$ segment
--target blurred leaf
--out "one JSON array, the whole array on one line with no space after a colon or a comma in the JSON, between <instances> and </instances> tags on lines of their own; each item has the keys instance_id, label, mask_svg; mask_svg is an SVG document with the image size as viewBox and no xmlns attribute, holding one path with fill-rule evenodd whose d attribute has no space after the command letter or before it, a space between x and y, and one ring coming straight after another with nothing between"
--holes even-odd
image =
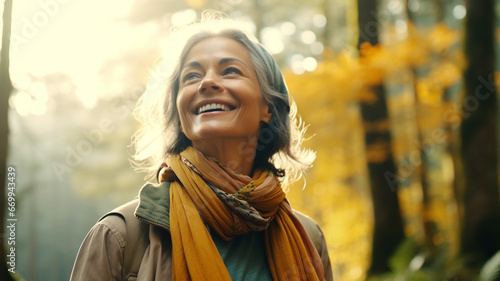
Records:
<instances>
[{"instance_id":1,"label":"blurred leaf","mask_svg":"<svg viewBox=\"0 0 500 281\"><path fill-rule=\"evenodd\" d=\"M500 279L500 251L499 251L485 263L480 272L480 281L499 281Z\"/></svg>"},{"instance_id":2,"label":"blurred leaf","mask_svg":"<svg viewBox=\"0 0 500 281\"><path fill-rule=\"evenodd\" d=\"M417 245L413 239L409 238L410 239L405 239L397 249L393 255L390 260L390 264L391 268L394 272L400 272L409 269L410 264L414 258L417 251Z\"/></svg>"}]
</instances>

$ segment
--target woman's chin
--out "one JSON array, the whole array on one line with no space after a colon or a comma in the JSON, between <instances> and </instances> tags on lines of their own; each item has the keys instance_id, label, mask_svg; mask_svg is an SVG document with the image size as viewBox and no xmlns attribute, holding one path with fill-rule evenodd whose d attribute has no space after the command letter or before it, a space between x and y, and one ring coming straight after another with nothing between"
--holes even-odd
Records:
<instances>
[{"instance_id":1,"label":"woman's chin","mask_svg":"<svg viewBox=\"0 0 500 281\"><path fill-rule=\"evenodd\" d=\"M218 124L214 122L213 124L203 124L203 126L199 126L198 128L194 128L191 132L187 134L188 138L194 141L198 140L202 141L206 140L223 138L234 139L247 139L253 136L258 134L258 126L254 129L249 128L252 126L238 124L227 126L229 124Z\"/></svg>"}]
</instances>

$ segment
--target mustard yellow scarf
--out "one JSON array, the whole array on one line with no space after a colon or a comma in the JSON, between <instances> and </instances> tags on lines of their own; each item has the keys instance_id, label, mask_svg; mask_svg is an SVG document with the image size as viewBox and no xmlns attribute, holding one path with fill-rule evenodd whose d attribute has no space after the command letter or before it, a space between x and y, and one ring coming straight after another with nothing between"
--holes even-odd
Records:
<instances>
[{"instance_id":1,"label":"mustard yellow scarf","mask_svg":"<svg viewBox=\"0 0 500 281\"><path fill-rule=\"evenodd\" d=\"M322 265L318 254L301 223L293 213L277 178L267 171L256 171L253 178L236 173L226 168L213 159L207 159L193 147L189 147L179 155L167 158L167 168L161 171L160 181L172 181L170 192L170 221L173 250L173 280L231 280L229 274L205 224L226 240L231 240L233 236L247 233L251 231L265 231L265 240L266 252L270 270L274 280L324 280Z\"/></svg>"}]
</instances>

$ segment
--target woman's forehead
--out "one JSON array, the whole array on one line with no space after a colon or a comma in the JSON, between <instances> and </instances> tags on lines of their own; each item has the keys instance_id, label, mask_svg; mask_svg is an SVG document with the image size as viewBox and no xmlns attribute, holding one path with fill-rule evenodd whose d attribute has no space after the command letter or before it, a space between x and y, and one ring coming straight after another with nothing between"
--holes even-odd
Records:
<instances>
[{"instance_id":1,"label":"woman's forehead","mask_svg":"<svg viewBox=\"0 0 500 281\"><path fill-rule=\"evenodd\" d=\"M193 45L187 53L185 58L183 64L187 64L193 61L208 60L215 60L224 62L235 59L243 62L250 67L251 63L250 54L247 48L243 44L236 40L225 36L214 36L212 37L204 38Z\"/></svg>"}]
</instances>

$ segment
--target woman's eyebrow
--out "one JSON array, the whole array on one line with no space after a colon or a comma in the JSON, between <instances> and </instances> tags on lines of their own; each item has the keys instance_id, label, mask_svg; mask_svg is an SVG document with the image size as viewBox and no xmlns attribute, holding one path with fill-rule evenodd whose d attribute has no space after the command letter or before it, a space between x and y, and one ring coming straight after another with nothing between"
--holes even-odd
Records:
<instances>
[{"instance_id":1,"label":"woman's eyebrow","mask_svg":"<svg viewBox=\"0 0 500 281\"><path fill-rule=\"evenodd\" d=\"M185 64L182 68L183 69L187 68L188 67L201 67L201 64L197 61L192 61L190 62Z\"/></svg>"},{"instance_id":2,"label":"woman's eyebrow","mask_svg":"<svg viewBox=\"0 0 500 281\"><path fill-rule=\"evenodd\" d=\"M248 68L248 66L246 63L239 59L231 57L227 57L229 58L223 58L219 61L219 65L222 65L231 62L235 61L240 63L244 65L244 66ZM201 67L201 63L197 61L192 61L187 63L181 68L184 69L190 67Z\"/></svg>"},{"instance_id":3,"label":"woman's eyebrow","mask_svg":"<svg viewBox=\"0 0 500 281\"><path fill-rule=\"evenodd\" d=\"M248 68L248 65L247 67L246 63L239 59L231 57L227 57L229 58L223 58L219 61L219 65L220 65L231 62L236 61L242 64L246 67Z\"/></svg>"}]
</instances>

